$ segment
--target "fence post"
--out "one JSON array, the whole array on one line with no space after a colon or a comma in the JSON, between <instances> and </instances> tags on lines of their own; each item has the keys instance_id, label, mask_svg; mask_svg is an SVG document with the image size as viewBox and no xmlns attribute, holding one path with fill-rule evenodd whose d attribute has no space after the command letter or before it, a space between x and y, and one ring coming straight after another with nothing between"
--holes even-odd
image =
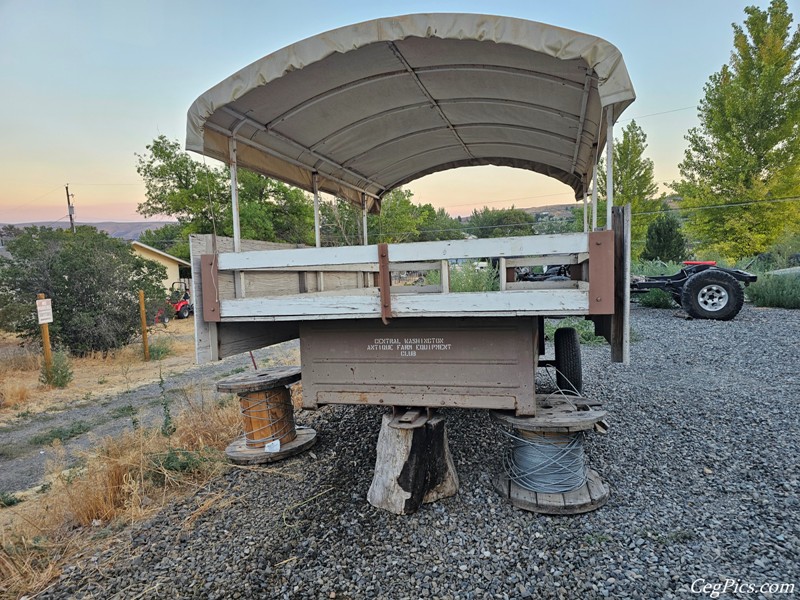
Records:
<instances>
[{"instance_id":1,"label":"fence post","mask_svg":"<svg viewBox=\"0 0 800 600\"><path fill-rule=\"evenodd\" d=\"M144 361L148 362L150 359L147 331L147 322L145 304L144 290L139 290L139 305L142 331L143 347Z\"/></svg>"}]
</instances>

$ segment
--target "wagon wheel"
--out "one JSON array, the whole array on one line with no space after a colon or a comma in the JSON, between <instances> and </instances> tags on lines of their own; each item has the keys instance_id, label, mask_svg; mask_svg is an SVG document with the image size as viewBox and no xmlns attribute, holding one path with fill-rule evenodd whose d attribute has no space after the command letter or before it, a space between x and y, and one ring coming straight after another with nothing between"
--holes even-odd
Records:
<instances>
[{"instance_id":1,"label":"wagon wheel","mask_svg":"<svg viewBox=\"0 0 800 600\"><path fill-rule=\"evenodd\" d=\"M582 368L579 336L576 328L560 328L555 331L554 337L556 376L556 383L559 389L568 394L582 394Z\"/></svg>"},{"instance_id":2,"label":"wagon wheel","mask_svg":"<svg viewBox=\"0 0 800 600\"><path fill-rule=\"evenodd\" d=\"M733 276L722 271L709 269L692 275L684 284L681 296L681 304L684 310L692 317L702 319L729 320L734 318L740 311L744 302L744 293L740 284Z\"/></svg>"}]
</instances>

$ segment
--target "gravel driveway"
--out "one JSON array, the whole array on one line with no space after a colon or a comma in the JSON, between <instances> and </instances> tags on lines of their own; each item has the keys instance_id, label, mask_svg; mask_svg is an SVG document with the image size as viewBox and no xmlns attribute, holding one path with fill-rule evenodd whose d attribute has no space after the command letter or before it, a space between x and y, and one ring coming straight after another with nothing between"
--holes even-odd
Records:
<instances>
[{"instance_id":1,"label":"gravel driveway","mask_svg":"<svg viewBox=\"0 0 800 600\"><path fill-rule=\"evenodd\" d=\"M758 592L762 584L794 584L800 594L800 485L800 399L800 312L746 307L733 322L686 321L670 310L632 309L635 340L630 367L608 364L608 346L584 348L585 395L604 401L612 428L607 436L592 435L586 447L590 461L612 488L609 504L594 513L570 517L544 517L514 509L493 491L490 478L498 469L503 439L485 412L446 410L452 452L462 484L458 496L424 507L415 515L399 517L376 510L365 501L373 467L381 410L365 407L331 407L298 416L298 421L318 428L320 441L313 451L266 470L232 470L194 498L169 506L151 521L135 526L103 554L82 557L41 597L152 598L634 598L696 597L690 591L732 579L744 597L781 597ZM204 500L215 494L222 498L210 510L187 520Z\"/></svg>"}]
</instances>

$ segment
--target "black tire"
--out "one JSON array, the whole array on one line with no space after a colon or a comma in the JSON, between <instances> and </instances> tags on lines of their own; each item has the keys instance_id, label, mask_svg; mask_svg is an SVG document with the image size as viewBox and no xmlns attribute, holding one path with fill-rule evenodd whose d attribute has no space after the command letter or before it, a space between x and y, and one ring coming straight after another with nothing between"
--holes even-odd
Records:
<instances>
[{"instance_id":1,"label":"black tire","mask_svg":"<svg viewBox=\"0 0 800 600\"><path fill-rule=\"evenodd\" d=\"M181 319L185 319L188 318L189 314L189 309L188 305L184 305L179 311L177 315L177 317Z\"/></svg>"},{"instance_id":2,"label":"black tire","mask_svg":"<svg viewBox=\"0 0 800 600\"><path fill-rule=\"evenodd\" d=\"M744 302L744 291L738 281L731 275L723 271L713 269L709 269L692 275L684 284L681 296L681 305L690 317L701 319L726 320L733 319L740 311Z\"/></svg>"},{"instance_id":3,"label":"black tire","mask_svg":"<svg viewBox=\"0 0 800 600\"><path fill-rule=\"evenodd\" d=\"M560 328L555 331L554 340L555 351L556 381L558 388L567 394L582 395L582 369L580 345L578 331L574 328Z\"/></svg>"}]
</instances>

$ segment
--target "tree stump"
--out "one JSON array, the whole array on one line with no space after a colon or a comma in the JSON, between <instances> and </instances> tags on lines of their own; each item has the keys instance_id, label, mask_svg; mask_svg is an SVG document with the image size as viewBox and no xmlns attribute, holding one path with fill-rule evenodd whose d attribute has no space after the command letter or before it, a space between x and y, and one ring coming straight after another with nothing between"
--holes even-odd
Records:
<instances>
[{"instance_id":1,"label":"tree stump","mask_svg":"<svg viewBox=\"0 0 800 600\"><path fill-rule=\"evenodd\" d=\"M427 419L419 419L419 424L401 425L402 418L393 417L392 413L385 413L383 417L378 441L375 472L367 497L371 505L396 514L412 514L424 503L430 503L456 494L458 490L458 479L449 449L444 418L437 416Z\"/></svg>"}]
</instances>

